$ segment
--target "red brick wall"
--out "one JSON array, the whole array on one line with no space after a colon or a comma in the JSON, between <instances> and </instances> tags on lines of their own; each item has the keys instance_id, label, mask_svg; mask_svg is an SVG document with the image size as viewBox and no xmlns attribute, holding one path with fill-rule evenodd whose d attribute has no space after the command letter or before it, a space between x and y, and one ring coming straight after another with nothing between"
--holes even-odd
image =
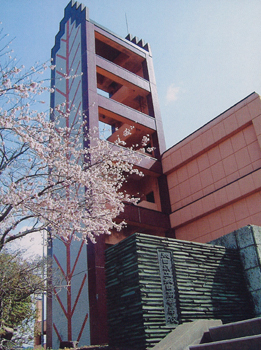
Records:
<instances>
[{"instance_id":1,"label":"red brick wall","mask_svg":"<svg viewBox=\"0 0 261 350\"><path fill-rule=\"evenodd\" d=\"M208 242L243 226L249 224L261 225L261 175L261 103L259 95L254 93L228 110L164 153L162 161L163 171L167 175L172 212L170 216L171 226L175 228L176 238L204 242Z\"/></svg>"}]
</instances>

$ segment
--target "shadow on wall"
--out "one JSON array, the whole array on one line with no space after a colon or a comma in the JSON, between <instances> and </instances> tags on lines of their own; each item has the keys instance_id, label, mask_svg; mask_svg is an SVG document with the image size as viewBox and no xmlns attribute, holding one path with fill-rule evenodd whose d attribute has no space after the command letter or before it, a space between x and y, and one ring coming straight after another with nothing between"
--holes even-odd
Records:
<instances>
[{"instance_id":1,"label":"shadow on wall","mask_svg":"<svg viewBox=\"0 0 261 350\"><path fill-rule=\"evenodd\" d=\"M221 319L223 323L228 323L250 318L254 317L254 308L251 296L246 286L246 282L243 273L243 269L238 252L233 250L229 250L220 261L216 271L211 292L211 297L213 309L213 314L215 319Z\"/></svg>"}]
</instances>

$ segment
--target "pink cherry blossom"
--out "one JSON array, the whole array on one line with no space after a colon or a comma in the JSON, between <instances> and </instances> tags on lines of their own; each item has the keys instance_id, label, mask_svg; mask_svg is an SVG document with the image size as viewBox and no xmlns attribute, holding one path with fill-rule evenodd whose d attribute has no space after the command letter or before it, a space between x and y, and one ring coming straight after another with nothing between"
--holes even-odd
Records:
<instances>
[{"instance_id":1,"label":"pink cherry blossom","mask_svg":"<svg viewBox=\"0 0 261 350\"><path fill-rule=\"evenodd\" d=\"M33 109L37 100L36 96L41 94L49 89L42 82L38 80L36 75L47 67L35 66L26 71L24 67L10 67L12 61L5 63L0 62L0 99L1 103L0 118L0 250L8 243L27 234L45 229L51 231L52 235L66 239L73 237L78 240L95 241L95 237L104 234L110 234L112 229L120 230L126 223L116 222L115 218L124 210L124 202L136 203L137 199L130 196L122 189L125 182L130 174L142 175L137 166L140 157L132 148L128 149L121 146L123 142L119 140L114 144L97 138L97 130L88 130L88 126L82 120L83 116L79 116L69 128L65 127L69 112L65 104L61 104L51 111L54 120L49 120L49 112L44 112ZM83 147L83 140L89 140L89 148ZM148 140L147 136L143 141L143 147ZM131 133L131 128L124 133ZM25 225L30 228L22 230Z\"/></svg>"}]
</instances>

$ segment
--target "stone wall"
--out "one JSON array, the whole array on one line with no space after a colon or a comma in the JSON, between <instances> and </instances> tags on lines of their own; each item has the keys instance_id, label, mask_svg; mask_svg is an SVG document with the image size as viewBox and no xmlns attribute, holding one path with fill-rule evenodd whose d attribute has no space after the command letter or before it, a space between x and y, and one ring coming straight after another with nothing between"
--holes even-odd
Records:
<instances>
[{"instance_id":1,"label":"stone wall","mask_svg":"<svg viewBox=\"0 0 261 350\"><path fill-rule=\"evenodd\" d=\"M247 283L247 287L252 297L254 304L254 312L256 317L261 317L261 227L253 225L249 225L242 228L220 238L209 243L219 245L229 248L238 250L241 260L245 277Z\"/></svg>"},{"instance_id":2,"label":"stone wall","mask_svg":"<svg viewBox=\"0 0 261 350\"><path fill-rule=\"evenodd\" d=\"M109 248L106 252L106 264L109 336L111 345L122 346L128 346L132 348L149 348L166 336L177 324L200 319L220 319L225 323L249 318L253 316L249 295L246 289L240 259L236 250L232 250L222 247L158 237L138 233Z\"/></svg>"}]
</instances>

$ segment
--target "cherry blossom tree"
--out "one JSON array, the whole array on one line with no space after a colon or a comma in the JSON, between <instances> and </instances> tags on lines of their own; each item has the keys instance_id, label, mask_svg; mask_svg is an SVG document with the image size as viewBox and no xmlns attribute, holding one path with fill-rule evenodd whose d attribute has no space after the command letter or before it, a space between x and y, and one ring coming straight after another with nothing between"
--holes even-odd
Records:
<instances>
[{"instance_id":1,"label":"cherry blossom tree","mask_svg":"<svg viewBox=\"0 0 261 350\"><path fill-rule=\"evenodd\" d=\"M84 120L84 115L79 114L78 119L69 127L64 126L69 115L63 105L58 106L53 110L45 112L39 106L39 96L49 90L41 79L41 73L48 68L46 64L33 67L26 71L23 66L16 66L14 60L9 55L8 47L4 46L0 53L0 251L6 244L27 234L50 229L53 235L66 239L73 234L75 239L95 241L95 237L101 234L109 234L112 229L120 230L125 223L113 220L124 210L124 203L137 201L123 191L122 187L128 176L133 173L142 174L132 165L138 161L137 155L133 150L122 147L122 141L118 140L115 145L98 138L96 130L90 130ZM89 147L82 147L86 138L89 143Z\"/></svg>"}]
</instances>

